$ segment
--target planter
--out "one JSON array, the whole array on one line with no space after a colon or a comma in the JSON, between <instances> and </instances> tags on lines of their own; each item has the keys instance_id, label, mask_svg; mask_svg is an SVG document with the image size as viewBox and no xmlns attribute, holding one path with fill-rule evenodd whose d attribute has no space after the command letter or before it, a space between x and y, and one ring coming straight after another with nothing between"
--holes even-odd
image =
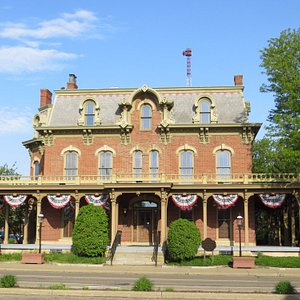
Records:
<instances>
[{"instance_id":1,"label":"planter","mask_svg":"<svg viewBox=\"0 0 300 300\"><path fill-rule=\"evenodd\" d=\"M41 253L22 253L22 261L20 261L24 264L43 264L44 262L43 254Z\"/></svg>"},{"instance_id":2,"label":"planter","mask_svg":"<svg viewBox=\"0 0 300 300\"><path fill-rule=\"evenodd\" d=\"M253 257L233 257L233 268L255 268L255 258Z\"/></svg>"}]
</instances>

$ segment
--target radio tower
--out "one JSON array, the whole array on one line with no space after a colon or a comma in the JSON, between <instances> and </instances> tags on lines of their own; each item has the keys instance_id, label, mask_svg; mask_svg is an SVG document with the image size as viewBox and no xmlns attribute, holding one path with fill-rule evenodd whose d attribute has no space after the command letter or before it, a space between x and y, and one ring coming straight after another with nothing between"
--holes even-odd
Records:
<instances>
[{"instance_id":1,"label":"radio tower","mask_svg":"<svg viewBox=\"0 0 300 300\"><path fill-rule=\"evenodd\" d=\"M192 50L189 48L186 49L186 50L182 52L183 56L186 56L187 58L187 86L191 86L191 62Z\"/></svg>"}]
</instances>

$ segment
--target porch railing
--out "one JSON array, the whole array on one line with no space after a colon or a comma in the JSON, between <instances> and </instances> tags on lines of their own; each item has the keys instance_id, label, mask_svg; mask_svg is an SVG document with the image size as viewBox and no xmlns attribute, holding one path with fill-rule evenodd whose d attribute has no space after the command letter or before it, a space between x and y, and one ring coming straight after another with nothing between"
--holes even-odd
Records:
<instances>
[{"instance_id":1,"label":"porch railing","mask_svg":"<svg viewBox=\"0 0 300 300\"><path fill-rule=\"evenodd\" d=\"M112 246L110 247L108 255L107 260L110 261L111 265L113 264L114 255L115 255L117 247L121 244L121 239L122 231L118 230L115 236Z\"/></svg>"},{"instance_id":2,"label":"porch railing","mask_svg":"<svg viewBox=\"0 0 300 300\"><path fill-rule=\"evenodd\" d=\"M111 183L162 183L185 184L218 184L222 183L227 184L245 184L268 183L291 183L300 182L300 173L274 173L270 174L264 173L254 173L244 174L240 173L226 174L226 176L223 174L213 174L207 173L190 175L186 176L178 174L155 174L155 178L152 174L141 173L138 177L133 174L116 174L104 176L105 175L97 176L90 175L74 176L70 177L66 176L0 176L0 186L7 185L5 186L14 185L28 185L26 186L35 185L95 185Z\"/></svg>"}]
</instances>

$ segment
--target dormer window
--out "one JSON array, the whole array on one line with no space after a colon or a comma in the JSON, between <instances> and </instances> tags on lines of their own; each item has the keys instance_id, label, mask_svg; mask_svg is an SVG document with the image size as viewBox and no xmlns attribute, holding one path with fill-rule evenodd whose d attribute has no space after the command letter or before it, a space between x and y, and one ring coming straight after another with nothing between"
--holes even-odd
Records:
<instances>
[{"instance_id":1,"label":"dormer window","mask_svg":"<svg viewBox=\"0 0 300 300\"><path fill-rule=\"evenodd\" d=\"M94 125L95 117L95 103L92 101L87 101L85 104L84 110L84 114L85 126L92 126Z\"/></svg>"},{"instance_id":2,"label":"dormer window","mask_svg":"<svg viewBox=\"0 0 300 300\"><path fill-rule=\"evenodd\" d=\"M210 124L211 122L211 102L206 98L202 98L200 102L200 123L203 124Z\"/></svg>"},{"instance_id":3,"label":"dormer window","mask_svg":"<svg viewBox=\"0 0 300 300\"><path fill-rule=\"evenodd\" d=\"M214 101L212 97L210 96L205 96L201 97L196 100L194 105L195 109L195 114L193 118L193 123L204 124L218 123L217 122L217 116L216 114Z\"/></svg>"},{"instance_id":4,"label":"dormer window","mask_svg":"<svg viewBox=\"0 0 300 300\"><path fill-rule=\"evenodd\" d=\"M98 103L93 99L88 98L82 102L79 108L79 112L80 116L78 120L78 125L83 126L96 126L101 124L100 113L100 107Z\"/></svg>"},{"instance_id":5,"label":"dormer window","mask_svg":"<svg viewBox=\"0 0 300 300\"><path fill-rule=\"evenodd\" d=\"M152 126L152 109L150 105L148 104L143 104L141 108L141 129L146 130L150 130Z\"/></svg>"}]
</instances>

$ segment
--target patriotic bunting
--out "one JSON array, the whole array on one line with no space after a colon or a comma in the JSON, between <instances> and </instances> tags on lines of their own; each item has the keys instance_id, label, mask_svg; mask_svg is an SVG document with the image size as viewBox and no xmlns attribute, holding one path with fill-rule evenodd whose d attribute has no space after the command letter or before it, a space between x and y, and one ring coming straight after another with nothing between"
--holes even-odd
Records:
<instances>
[{"instance_id":1,"label":"patriotic bunting","mask_svg":"<svg viewBox=\"0 0 300 300\"><path fill-rule=\"evenodd\" d=\"M190 195L184 196L176 194L175 194L171 196L171 197L175 205L179 207L180 209L184 211L185 210L190 210L197 201L198 197L197 195Z\"/></svg>"},{"instance_id":2,"label":"patriotic bunting","mask_svg":"<svg viewBox=\"0 0 300 300\"><path fill-rule=\"evenodd\" d=\"M237 201L238 197L239 196L234 194L230 195L226 195L216 194L214 195L212 195L212 196L214 200L222 209L226 209L232 206Z\"/></svg>"},{"instance_id":3,"label":"patriotic bunting","mask_svg":"<svg viewBox=\"0 0 300 300\"><path fill-rule=\"evenodd\" d=\"M54 195L48 195L47 198L52 207L57 208L55 209L60 209L65 207L70 201L71 200L71 196L69 195L58 195L60 196Z\"/></svg>"},{"instance_id":4,"label":"patriotic bunting","mask_svg":"<svg viewBox=\"0 0 300 300\"><path fill-rule=\"evenodd\" d=\"M283 203L286 197L286 194L259 194L259 198L260 198L263 204L270 208L275 208L280 207Z\"/></svg>"},{"instance_id":5,"label":"patriotic bunting","mask_svg":"<svg viewBox=\"0 0 300 300\"><path fill-rule=\"evenodd\" d=\"M20 205L24 203L27 198L27 195L15 195L17 196L11 195L6 195L2 197L4 198L4 199L10 206L15 208L20 206Z\"/></svg>"},{"instance_id":6,"label":"patriotic bunting","mask_svg":"<svg viewBox=\"0 0 300 300\"><path fill-rule=\"evenodd\" d=\"M107 200L109 199L109 195L98 195L100 196L92 195L85 195L85 199L87 203L91 204L91 203L95 205L96 206L105 207L106 205Z\"/></svg>"}]
</instances>

